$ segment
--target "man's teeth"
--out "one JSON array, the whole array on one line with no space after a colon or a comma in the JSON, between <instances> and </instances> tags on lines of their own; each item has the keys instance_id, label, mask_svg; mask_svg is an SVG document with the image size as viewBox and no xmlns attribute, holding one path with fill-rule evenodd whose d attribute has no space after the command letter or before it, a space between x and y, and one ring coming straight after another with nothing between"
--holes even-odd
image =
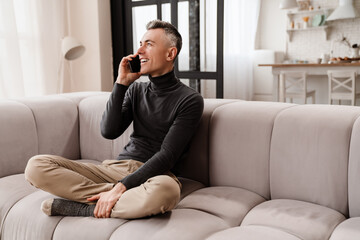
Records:
<instances>
[{"instance_id":1,"label":"man's teeth","mask_svg":"<svg viewBox=\"0 0 360 240\"><path fill-rule=\"evenodd\" d=\"M141 59L142 64L144 62L148 62L150 60L146 59Z\"/></svg>"}]
</instances>

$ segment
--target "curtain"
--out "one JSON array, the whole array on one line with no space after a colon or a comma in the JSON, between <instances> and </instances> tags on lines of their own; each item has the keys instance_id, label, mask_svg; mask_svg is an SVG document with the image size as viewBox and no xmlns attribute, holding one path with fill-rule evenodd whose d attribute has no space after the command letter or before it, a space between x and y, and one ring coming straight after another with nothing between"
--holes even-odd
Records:
<instances>
[{"instance_id":1,"label":"curtain","mask_svg":"<svg viewBox=\"0 0 360 240\"><path fill-rule=\"evenodd\" d=\"M64 13L65 9L63 0L0 0L0 98L14 98L26 96L36 96L57 93L59 88L61 73L62 71L60 61L60 50L61 39L64 34Z\"/></svg>"},{"instance_id":2,"label":"curtain","mask_svg":"<svg viewBox=\"0 0 360 240\"><path fill-rule=\"evenodd\" d=\"M253 56L255 48L255 41L260 9L261 0L225 0L224 5L225 12L224 17L224 98L232 98L248 100L252 100L253 90Z\"/></svg>"}]
</instances>

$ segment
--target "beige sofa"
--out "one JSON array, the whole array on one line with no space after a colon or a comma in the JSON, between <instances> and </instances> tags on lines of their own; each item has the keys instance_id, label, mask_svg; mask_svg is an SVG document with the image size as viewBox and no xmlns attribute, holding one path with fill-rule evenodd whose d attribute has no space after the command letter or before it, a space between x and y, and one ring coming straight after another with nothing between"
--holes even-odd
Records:
<instances>
[{"instance_id":1,"label":"beige sofa","mask_svg":"<svg viewBox=\"0 0 360 240\"><path fill-rule=\"evenodd\" d=\"M54 154L81 161L99 162L106 159L114 159L128 140L131 129L115 141L106 140L100 136L99 124L109 93L98 93L66 94L36 98L0 101L0 221L1 239L7 240L42 239L142 239L164 240L231 239L307 239L315 240L319 239L343 240L360 239L360 107L313 105L300 105L266 102L250 102L235 100L206 99L203 117L187 158L179 167L182 171L182 199L176 209L163 215L135 220L113 219L97 219L89 217L48 217L40 211L40 203L51 195L33 187L25 181L23 172L29 157L38 154Z\"/></svg>"}]
</instances>

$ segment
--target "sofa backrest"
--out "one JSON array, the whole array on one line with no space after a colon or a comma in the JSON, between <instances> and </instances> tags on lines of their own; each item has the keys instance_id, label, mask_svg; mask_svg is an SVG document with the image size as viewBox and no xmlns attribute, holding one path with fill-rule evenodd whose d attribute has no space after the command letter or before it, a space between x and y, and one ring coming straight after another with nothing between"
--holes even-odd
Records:
<instances>
[{"instance_id":1,"label":"sofa backrest","mask_svg":"<svg viewBox=\"0 0 360 240\"><path fill-rule=\"evenodd\" d=\"M129 142L130 136L132 132L132 125L118 138L114 140L109 140L102 137L100 130L100 122L108 100L111 93L108 93L97 96L89 97L82 100L79 104L80 137L80 141L81 159L88 159L102 161L109 159L116 159L118 155L122 150L125 145Z\"/></svg>"},{"instance_id":2,"label":"sofa backrest","mask_svg":"<svg viewBox=\"0 0 360 240\"><path fill-rule=\"evenodd\" d=\"M23 172L27 163L27 160L38 152L38 141L35 121L31 110L25 105L16 101L6 100L1 100L0 103L0 171L0 177L4 177L10 175Z\"/></svg>"},{"instance_id":3,"label":"sofa backrest","mask_svg":"<svg viewBox=\"0 0 360 240\"><path fill-rule=\"evenodd\" d=\"M349 164L349 176L348 180L349 200L349 217L360 217L360 118L357 118L354 124L352 131L351 141L350 145Z\"/></svg>"},{"instance_id":4,"label":"sofa backrest","mask_svg":"<svg viewBox=\"0 0 360 240\"><path fill-rule=\"evenodd\" d=\"M355 107L320 105L301 105L286 109L279 113L275 121L274 126L271 143L270 158L270 186L272 199L290 199L306 201L322 205L336 210L348 217L348 166L349 152L352 129L355 120L360 114L360 108Z\"/></svg>"},{"instance_id":5,"label":"sofa backrest","mask_svg":"<svg viewBox=\"0 0 360 240\"><path fill-rule=\"evenodd\" d=\"M270 199L269 167L270 146L274 120L279 112L292 106L289 104L282 104L270 102L236 102L216 108L211 119L209 131L209 177L211 186L229 186L240 187L257 193L267 199Z\"/></svg>"},{"instance_id":6,"label":"sofa backrest","mask_svg":"<svg viewBox=\"0 0 360 240\"><path fill-rule=\"evenodd\" d=\"M1 113L0 118L0 177L23 172L30 157L39 154L51 154L60 155L72 159L78 159L80 154L79 147L79 138L78 115L76 103L66 98L58 96L46 96L48 97L30 98L25 98L18 100L2 100L0 103L0 109Z\"/></svg>"},{"instance_id":7,"label":"sofa backrest","mask_svg":"<svg viewBox=\"0 0 360 240\"><path fill-rule=\"evenodd\" d=\"M191 142L189 151L185 159L178 163L176 167L179 172L180 176L192 179L200 182L207 186L209 185L209 128L212 116L215 109L219 107L240 100L224 99L221 100L217 99L204 99L204 109L202 117L198 128Z\"/></svg>"}]
</instances>

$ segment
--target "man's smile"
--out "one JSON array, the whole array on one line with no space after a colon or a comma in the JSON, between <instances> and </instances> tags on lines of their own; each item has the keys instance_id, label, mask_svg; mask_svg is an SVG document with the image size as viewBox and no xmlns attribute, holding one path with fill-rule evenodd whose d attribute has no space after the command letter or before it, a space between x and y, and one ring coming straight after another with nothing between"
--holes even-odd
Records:
<instances>
[{"instance_id":1,"label":"man's smile","mask_svg":"<svg viewBox=\"0 0 360 240\"><path fill-rule=\"evenodd\" d=\"M149 61L149 59L143 58L139 60L141 61L139 62L144 63Z\"/></svg>"}]
</instances>

